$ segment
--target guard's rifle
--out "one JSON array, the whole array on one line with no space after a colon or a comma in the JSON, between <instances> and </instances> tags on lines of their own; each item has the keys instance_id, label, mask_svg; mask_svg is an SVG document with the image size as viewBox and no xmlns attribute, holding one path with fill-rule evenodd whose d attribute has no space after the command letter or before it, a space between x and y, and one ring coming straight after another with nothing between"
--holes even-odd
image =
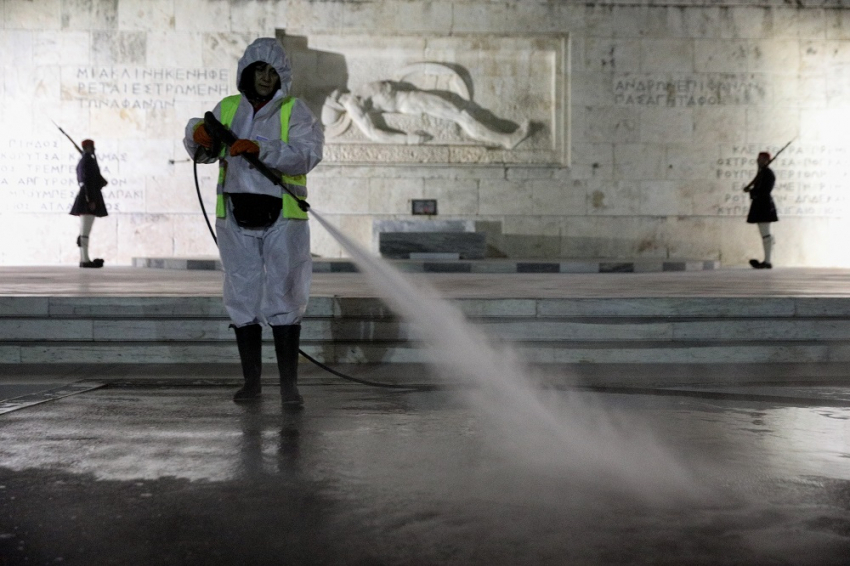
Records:
<instances>
[{"instance_id":1,"label":"guard's rifle","mask_svg":"<svg viewBox=\"0 0 850 566\"><path fill-rule=\"evenodd\" d=\"M64 131L60 126L53 121L51 119L51 121L59 130L74 146L77 151L82 155L84 152L71 137L71 136Z\"/></svg>"},{"instance_id":2,"label":"guard's rifle","mask_svg":"<svg viewBox=\"0 0 850 566\"><path fill-rule=\"evenodd\" d=\"M204 116L204 127L213 139L213 143L210 152L213 156L219 154L221 143L229 147L239 139L233 132L218 121L212 112L206 112ZM273 183L284 189L289 195L293 197L302 211L307 212L310 206L306 200L302 200L290 190L282 180L280 175L273 172L269 167L262 163L257 155L248 153L240 154L263 175Z\"/></svg>"},{"instance_id":3,"label":"guard's rifle","mask_svg":"<svg viewBox=\"0 0 850 566\"><path fill-rule=\"evenodd\" d=\"M776 153L767 163L765 167L774 161L796 138L794 138L786 144L779 150ZM744 192L749 192L754 186L757 176L746 186L743 189Z\"/></svg>"}]
</instances>

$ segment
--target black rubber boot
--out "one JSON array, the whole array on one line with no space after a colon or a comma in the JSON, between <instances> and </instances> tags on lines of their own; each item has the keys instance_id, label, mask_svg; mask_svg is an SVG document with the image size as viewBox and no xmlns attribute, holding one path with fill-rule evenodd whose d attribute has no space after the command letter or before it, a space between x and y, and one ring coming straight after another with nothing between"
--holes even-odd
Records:
<instances>
[{"instance_id":1,"label":"black rubber boot","mask_svg":"<svg viewBox=\"0 0 850 566\"><path fill-rule=\"evenodd\" d=\"M234 394L233 399L236 403L252 401L261 398L261 375L262 361L261 357L262 345L262 327L258 323L241 327L230 327L234 328L243 373L244 385Z\"/></svg>"},{"instance_id":2,"label":"black rubber boot","mask_svg":"<svg viewBox=\"0 0 850 566\"><path fill-rule=\"evenodd\" d=\"M272 327L274 337L275 349L280 377L281 401L283 409L297 409L303 407L303 398L300 394L297 387L297 379L299 348L301 325L283 325Z\"/></svg>"}]
</instances>

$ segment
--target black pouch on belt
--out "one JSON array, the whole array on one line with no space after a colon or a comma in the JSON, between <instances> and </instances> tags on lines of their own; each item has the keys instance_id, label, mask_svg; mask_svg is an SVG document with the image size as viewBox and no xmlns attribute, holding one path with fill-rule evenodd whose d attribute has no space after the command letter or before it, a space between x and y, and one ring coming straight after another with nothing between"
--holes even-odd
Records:
<instances>
[{"instance_id":1,"label":"black pouch on belt","mask_svg":"<svg viewBox=\"0 0 850 566\"><path fill-rule=\"evenodd\" d=\"M232 211L234 218L238 225L244 228L259 229L268 227L275 223L282 213L282 198L268 195L245 193L227 193L232 205Z\"/></svg>"}]
</instances>

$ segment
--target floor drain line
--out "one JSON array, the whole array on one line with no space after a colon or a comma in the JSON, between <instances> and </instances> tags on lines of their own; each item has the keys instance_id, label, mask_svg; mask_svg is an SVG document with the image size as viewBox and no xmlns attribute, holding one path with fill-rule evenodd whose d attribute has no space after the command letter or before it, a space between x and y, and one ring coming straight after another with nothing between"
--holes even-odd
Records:
<instances>
[{"instance_id":1,"label":"floor drain line","mask_svg":"<svg viewBox=\"0 0 850 566\"><path fill-rule=\"evenodd\" d=\"M0 401L0 415L47 402L83 393L105 387L106 384L90 382L86 383L74 383L45 391L23 395L12 399Z\"/></svg>"}]
</instances>

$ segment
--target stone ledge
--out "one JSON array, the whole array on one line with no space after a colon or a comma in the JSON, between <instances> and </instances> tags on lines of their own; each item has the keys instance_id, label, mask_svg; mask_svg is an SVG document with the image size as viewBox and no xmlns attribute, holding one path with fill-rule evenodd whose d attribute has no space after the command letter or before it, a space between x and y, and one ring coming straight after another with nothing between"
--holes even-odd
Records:
<instances>
[{"instance_id":1,"label":"stone ledge","mask_svg":"<svg viewBox=\"0 0 850 566\"><path fill-rule=\"evenodd\" d=\"M402 272L499 274L505 273L644 273L698 271L715 270L720 268L720 260L658 259L560 259L556 260L520 259L443 260L431 259L387 259L386 261ZM194 258L138 258L133 258L132 267L158 269L191 270L221 270L220 260L214 257ZM313 258L313 273L353 273L359 271L353 261L343 258Z\"/></svg>"},{"instance_id":2,"label":"stone ledge","mask_svg":"<svg viewBox=\"0 0 850 566\"><path fill-rule=\"evenodd\" d=\"M410 259L415 253L455 253L463 260L479 260L485 257L487 249L486 234L478 232L408 232L380 232L379 237L379 251L383 257L394 259Z\"/></svg>"},{"instance_id":3,"label":"stone ledge","mask_svg":"<svg viewBox=\"0 0 850 566\"><path fill-rule=\"evenodd\" d=\"M850 363L850 350L844 342L713 343L709 344L682 343L672 347L669 343L642 342L625 345L620 341L611 342L517 343L512 346L526 362L533 364L689 364L694 365L755 364ZM198 342L174 344L133 342L120 344L94 343L84 345L68 343L38 344L17 344L0 348L0 364L11 366L34 364L121 364L232 364L238 357L235 343ZM328 343L303 341L300 349L322 363L366 364L433 363L435 353L417 343L354 343L342 342ZM270 348L263 348L263 363L274 364L274 351Z\"/></svg>"}]
</instances>

